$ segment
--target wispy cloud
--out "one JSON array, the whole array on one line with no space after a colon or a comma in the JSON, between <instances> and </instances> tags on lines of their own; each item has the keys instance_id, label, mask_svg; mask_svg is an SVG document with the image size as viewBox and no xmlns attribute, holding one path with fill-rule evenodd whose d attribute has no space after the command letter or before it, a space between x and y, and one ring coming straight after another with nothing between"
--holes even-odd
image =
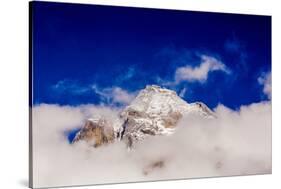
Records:
<instances>
[{"instance_id":1,"label":"wispy cloud","mask_svg":"<svg viewBox=\"0 0 281 189\"><path fill-rule=\"evenodd\" d=\"M121 83L129 80L133 78L137 73L136 71L137 69L135 65L131 65L133 66L128 67L126 70L121 73L120 74L116 79L117 84L118 83Z\"/></svg>"},{"instance_id":2,"label":"wispy cloud","mask_svg":"<svg viewBox=\"0 0 281 189\"><path fill-rule=\"evenodd\" d=\"M247 62L248 58L247 50L246 49L246 45L242 42L244 41L239 40L236 35L233 35L233 36L225 41L224 46L225 51L230 55L235 56L232 58L235 58L236 62L236 66L240 71L240 75L242 71L243 72L247 73L249 71L248 68Z\"/></svg>"},{"instance_id":3,"label":"wispy cloud","mask_svg":"<svg viewBox=\"0 0 281 189\"><path fill-rule=\"evenodd\" d=\"M184 98L187 92L190 92L188 84L193 83L203 84L207 83L210 75L214 72L221 72L227 75L231 74L232 72L222 61L214 56L203 54L197 52L193 53L189 53L184 53L184 57L188 59L184 59L179 63L184 65L176 67L172 71L172 77L168 78L162 78L158 76L155 78L155 82L159 85L169 88L173 90L177 91L180 97ZM194 57L198 58L197 59L198 64L194 66L195 62ZM193 58L188 58L187 54L191 55L193 54L194 56ZM198 60L199 57L199 62Z\"/></svg>"},{"instance_id":4,"label":"wispy cloud","mask_svg":"<svg viewBox=\"0 0 281 189\"><path fill-rule=\"evenodd\" d=\"M52 90L58 94L56 95L63 95L67 94L68 95L77 96L91 93L94 94L98 95L100 99L100 103L113 105L115 104L122 105L126 105L131 102L136 95L136 92L130 92L118 86L117 86L102 88L95 84L86 84L78 83L80 82L73 80L65 79L59 81L51 87Z\"/></svg>"},{"instance_id":5,"label":"wispy cloud","mask_svg":"<svg viewBox=\"0 0 281 189\"><path fill-rule=\"evenodd\" d=\"M104 88L102 89L100 88L95 84L91 86L92 90L97 94L104 100L108 103L118 104L122 105L126 105L130 103L134 98L136 96L136 92L131 92L133 93L128 92L128 91L116 86L112 87Z\"/></svg>"},{"instance_id":6,"label":"wispy cloud","mask_svg":"<svg viewBox=\"0 0 281 189\"><path fill-rule=\"evenodd\" d=\"M185 65L187 66L177 68L175 74L175 82L178 83L184 81L194 82L198 81L203 83L207 81L209 73L215 71L221 71L226 73L230 73L230 72L224 64L219 60L213 57L205 55L202 55L201 58L201 62L199 66L195 67L191 67L190 65Z\"/></svg>"},{"instance_id":7,"label":"wispy cloud","mask_svg":"<svg viewBox=\"0 0 281 189\"><path fill-rule=\"evenodd\" d=\"M130 66L132 67L129 67L125 75L123 75L123 79L126 79L124 80L132 78L134 75L136 71L136 68L134 66Z\"/></svg>"},{"instance_id":8,"label":"wispy cloud","mask_svg":"<svg viewBox=\"0 0 281 189\"><path fill-rule=\"evenodd\" d=\"M185 87L179 92L179 96L183 98L184 98L185 95L187 91L187 87Z\"/></svg>"},{"instance_id":9,"label":"wispy cloud","mask_svg":"<svg viewBox=\"0 0 281 189\"><path fill-rule=\"evenodd\" d=\"M261 74L261 75L258 79L259 84L263 86L263 92L266 96L267 94L267 96L270 100L272 96L272 79L271 72L267 72L269 73L265 73Z\"/></svg>"},{"instance_id":10,"label":"wispy cloud","mask_svg":"<svg viewBox=\"0 0 281 189\"><path fill-rule=\"evenodd\" d=\"M227 40L226 41L224 45L225 50L232 53L236 53L240 51L242 46L241 42L235 37L232 38Z\"/></svg>"},{"instance_id":11,"label":"wispy cloud","mask_svg":"<svg viewBox=\"0 0 281 189\"><path fill-rule=\"evenodd\" d=\"M78 81L74 80L66 79L58 81L56 84L55 84L51 86L51 89L56 92L60 94L66 93L76 95L83 94L91 91L90 90L87 86L85 86L81 85Z\"/></svg>"},{"instance_id":12,"label":"wispy cloud","mask_svg":"<svg viewBox=\"0 0 281 189\"><path fill-rule=\"evenodd\" d=\"M112 90L112 92L113 102L117 103L128 104L135 98L136 93L129 93L129 92L125 90L120 88L121 87L114 87Z\"/></svg>"}]
</instances>

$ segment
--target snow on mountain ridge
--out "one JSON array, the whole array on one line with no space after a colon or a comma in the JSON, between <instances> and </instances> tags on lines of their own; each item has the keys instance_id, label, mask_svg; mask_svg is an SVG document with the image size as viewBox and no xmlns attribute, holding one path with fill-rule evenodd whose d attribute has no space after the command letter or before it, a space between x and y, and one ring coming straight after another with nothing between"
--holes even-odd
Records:
<instances>
[{"instance_id":1,"label":"snow on mountain ridge","mask_svg":"<svg viewBox=\"0 0 281 189\"><path fill-rule=\"evenodd\" d=\"M111 123L114 130L114 134L115 140L124 140L130 148L135 142L143 140L148 136L161 135L169 135L174 133L178 122L183 116L188 115L197 115L206 118L214 118L215 116L213 112L204 104L200 102L188 103L179 97L176 92L156 85L148 85L144 89L140 91L136 98L126 107L120 113L120 119L112 122ZM90 130L85 130L93 133L97 133L96 129L99 127L95 127L94 129ZM98 125L99 121L95 119L91 121L97 122L93 125ZM88 134L89 136L93 136L97 137L96 134ZM98 136L99 139L105 136ZM98 132L102 134L104 132ZM80 140L75 140L76 142Z\"/></svg>"},{"instance_id":2,"label":"snow on mountain ridge","mask_svg":"<svg viewBox=\"0 0 281 189\"><path fill-rule=\"evenodd\" d=\"M122 112L121 115L128 109L134 109L135 111L144 112L151 115L152 116L159 116L159 114L165 114L169 113L167 111L172 109L176 109L180 111L185 111L187 104L186 102L177 96L176 92L168 89L162 88L158 86L154 85L150 85L152 86L146 86L146 88L140 91L139 95L132 101L130 105L125 108L125 111Z\"/></svg>"},{"instance_id":3,"label":"snow on mountain ridge","mask_svg":"<svg viewBox=\"0 0 281 189\"><path fill-rule=\"evenodd\" d=\"M202 103L195 103L189 104L178 96L175 91L167 89L154 85L148 85L145 89L141 90L138 96L121 112L120 116L124 121L122 128L123 135L120 135L122 139L124 137L128 144L130 146L137 141L142 140L148 136L155 135L169 135L175 132L177 123L184 115L191 114L196 114L210 119L213 115L208 107Z\"/></svg>"}]
</instances>

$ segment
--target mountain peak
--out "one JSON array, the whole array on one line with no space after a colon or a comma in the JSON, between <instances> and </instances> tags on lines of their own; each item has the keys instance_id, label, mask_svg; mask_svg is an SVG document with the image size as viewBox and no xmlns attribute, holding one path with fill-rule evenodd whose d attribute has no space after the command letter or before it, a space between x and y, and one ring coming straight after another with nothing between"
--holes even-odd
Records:
<instances>
[{"instance_id":1,"label":"mountain peak","mask_svg":"<svg viewBox=\"0 0 281 189\"><path fill-rule=\"evenodd\" d=\"M146 85L145 89L141 90L147 92L153 91L152 92L166 93L176 95L176 92L175 91L164 88L157 85L153 85L155 84L151 85Z\"/></svg>"},{"instance_id":2,"label":"mountain peak","mask_svg":"<svg viewBox=\"0 0 281 189\"><path fill-rule=\"evenodd\" d=\"M144 89L143 88L132 102L120 112L120 120L108 121L107 118L99 117L88 119L85 125L77 135L75 138L75 142L82 140L90 141L96 137L107 139L94 146L98 146L102 143L109 143L106 141L112 141L113 136L117 140L124 140L130 148L136 142L142 140L149 136L160 135L169 135L174 133L178 122L184 115L198 115L204 118L215 118L214 114L203 102L188 103L179 97L176 92L156 85L147 85ZM120 122L120 126L116 129L112 123L115 122ZM112 130L114 130L114 134L112 134Z\"/></svg>"},{"instance_id":3,"label":"mountain peak","mask_svg":"<svg viewBox=\"0 0 281 189\"><path fill-rule=\"evenodd\" d=\"M115 137L114 134L114 130L111 124L105 118L101 117L97 118L92 118L87 120L84 126L76 135L72 143L75 143L82 140L82 141L86 141L89 144L95 147L108 143L113 142Z\"/></svg>"}]
</instances>

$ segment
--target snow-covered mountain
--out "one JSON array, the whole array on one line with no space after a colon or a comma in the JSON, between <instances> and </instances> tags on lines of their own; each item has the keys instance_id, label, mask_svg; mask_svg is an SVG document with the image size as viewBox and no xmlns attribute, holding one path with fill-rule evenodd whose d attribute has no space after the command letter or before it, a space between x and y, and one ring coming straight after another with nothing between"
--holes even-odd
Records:
<instances>
[{"instance_id":1,"label":"snow-covered mountain","mask_svg":"<svg viewBox=\"0 0 281 189\"><path fill-rule=\"evenodd\" d=\"M145 89L141 90L135 99L131 103L131 104L124 108L120 113L119 119L111 121L105 118L89 119L81 130L77 134L73 142L77 142L83 140L96 147L114 140L124 140L129 147L133 146L134 143L138 141L143 140L148 136L161 135L169 135L175 132L178 121L185 115L196 115L201 116L207 119L214 118L215 116L213 112L204 104L200 102L188 103L179 97L174 91L154 85L148 85Z\"/></svg>"}]
</instances>

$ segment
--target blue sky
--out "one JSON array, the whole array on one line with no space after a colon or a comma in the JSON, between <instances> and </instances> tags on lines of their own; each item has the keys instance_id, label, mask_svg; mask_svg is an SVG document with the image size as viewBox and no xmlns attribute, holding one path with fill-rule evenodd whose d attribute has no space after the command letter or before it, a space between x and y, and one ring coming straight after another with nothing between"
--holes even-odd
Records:
<instances>
[{"instance_id":1,"label":"blue sky","mask_svg":"<svg viewBox=\"0 0 281 189\"><path fill-rule=\"evenodd\" d=\"M100 104L122 106L135 96L139 90L150 84L155 84L175 90L188 102L201 101L207 104L210 108L214 108L220 103L233 109L239 108L241 106L268 99L264 92L259 78L267 73L271 72L271 17L267 16L209 13L185 11L151 9L120 7L87 5L40 2L33 2L33 74L34 80L33 87L33 104L45 103L65 105Z\"/></svg>"}]
</instances>

